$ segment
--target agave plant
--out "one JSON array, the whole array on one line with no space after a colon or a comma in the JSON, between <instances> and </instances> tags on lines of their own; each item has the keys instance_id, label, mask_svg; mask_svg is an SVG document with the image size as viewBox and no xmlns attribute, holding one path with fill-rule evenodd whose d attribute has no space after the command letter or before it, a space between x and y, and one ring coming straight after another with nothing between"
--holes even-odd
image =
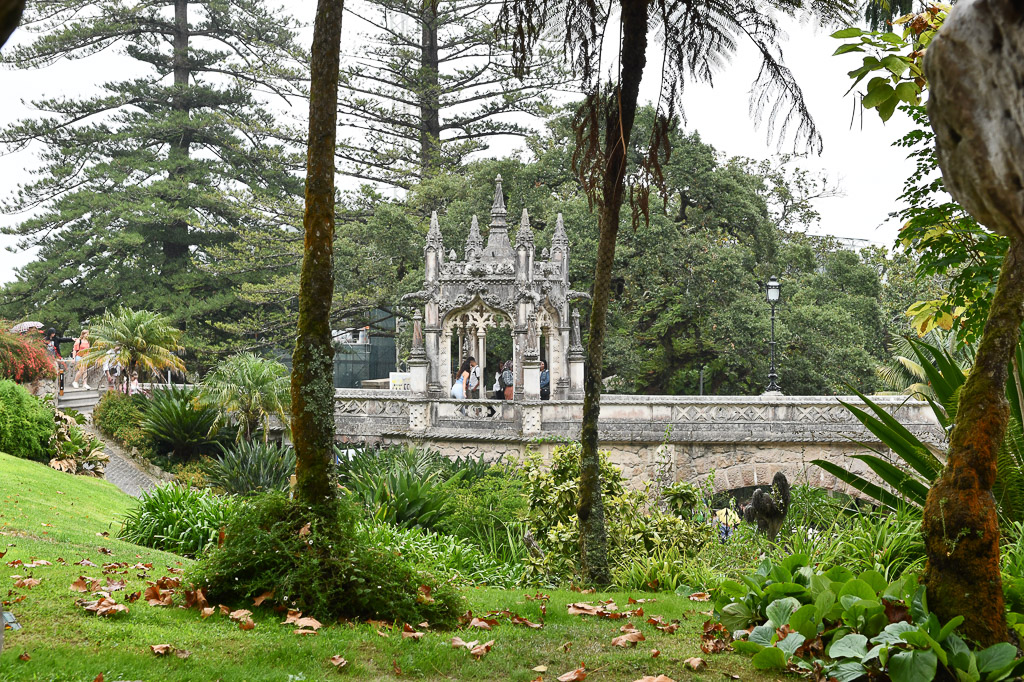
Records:
<instances>
[{"instance_id":1,"label":"agave plant","mask_svg":"<svg viewBox=\"0 0 1024 682\"><path fill-rule=\"evenodd\" d=\"M889 488L882 487L857 474L825 460L812 460L814 464L882 504L893 509L899 509L904 506L923 507L930 487L938 479L944 465L941 459L929 447L884 409L862 394L857 394L871 413L847 403L842 404L897 457L899 463L894 463L888 454L863 443L876 454L853 456L866 464ZM1018 346L1006 390L1010 408L1010 422L998 457L997 476L993 489L1003 523L1024 520L1024 434L1021 408L1024 403L1024 375L1020 372L1024 364L1024 347ZM911 341L912 349L935 397L925 395L938 422L948 435L956 418L960 390L966 380L965 371L948 350L920 341Z\"/></svg>"},{"instance_id":2,"label":"agave plant","mask_svg":"<svg viewBox=\"0 0 1024 682\"><path fill-rule=\"evenodd\" d=\"M245 495L288 490L291 475L295 472L296 456L293 449L276 443L241 441L228 448L223 448L221 455L206 464L205 471L212 486L221 488L230 494Z\"/></svg>"},{"instance_id":3,"label":"agave plant","mask_svg":"<svg viewBox=\"0 0 1024 682\"><path fill-rule=\"evenodd\" d=\"M172 455L182 460L191 459L197 455L212 452L219 445L216 430L219 414L217 409L201 401L199 392L196 388L171 386L154 390L152 397L147 403L141 425L142 430L154 440L157 445L171 451Z\"/></svg>"}]
</instances>

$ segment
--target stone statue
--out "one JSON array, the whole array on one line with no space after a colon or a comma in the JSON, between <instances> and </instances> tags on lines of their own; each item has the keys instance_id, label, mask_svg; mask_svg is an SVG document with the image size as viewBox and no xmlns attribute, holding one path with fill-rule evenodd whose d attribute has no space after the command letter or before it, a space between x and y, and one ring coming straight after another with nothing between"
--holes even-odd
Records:
<instances>
[{"instance_id":1,"label":"stone statue","mask_svg":"<svg viewBox=\"0 0 1024 682\"><path fill-rule=\"evenodd\" d=\"M759 488L755 489L750 502L744 509L743 520L749 523L756 523L758 531L767 535L769 539L774 539L781 528L788 512L790 501L790 485L785 475L781 472L777 472L773 478L772 487L768 493L764 492Z\"/></svg>"}]
</instances>

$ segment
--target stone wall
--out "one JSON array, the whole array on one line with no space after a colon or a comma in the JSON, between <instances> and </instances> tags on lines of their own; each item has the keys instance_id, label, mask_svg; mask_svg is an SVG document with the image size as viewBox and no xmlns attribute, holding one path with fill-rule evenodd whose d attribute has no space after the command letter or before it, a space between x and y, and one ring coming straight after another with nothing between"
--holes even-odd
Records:
<instances>
[{"instance_id":1,"label":"stone wall","mask_svg":"<svg viewBox=\"0 0 1024 682\"><path fill-rule=\"evenodd\" d=\"M809 462L821 458L868 475L867 466L849 456L870 452L868 446L878 447L878 440L838 401L860 404L856 397L761 396L757 397L633 396L603 396L599 433L601 445L635 488L649 481L661 485L676 481L701 482L714 472L716 490L768 484L776 471L783 471L791 481L854 494L852 489ZM523 457L529 449L548 457L558 441L579 438L583 401L550 401L432 400L401 392L341 389L336 392L336 432L341 442L400 443L424 444L448 456ZM875 400L927 443L940 446L944 437L926 403L893 396Z\"/></svg>"}]
</instances>

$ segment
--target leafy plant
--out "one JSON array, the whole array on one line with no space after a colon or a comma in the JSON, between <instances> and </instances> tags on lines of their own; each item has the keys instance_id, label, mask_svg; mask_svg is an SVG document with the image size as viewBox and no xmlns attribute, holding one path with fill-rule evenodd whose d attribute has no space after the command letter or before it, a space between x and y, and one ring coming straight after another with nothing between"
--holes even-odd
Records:
<instances>
[{"instance_id":1,"label":"leafy plant","mask_svg":"<svg viewBox=\"0 0 1024 682\"><path fill-rule=\"evenodd\" d=\"M356 617L415 623L426 620L434 627L452 624L460 606L454 588L414 568L399 553L374 546L356 528L357 511L350 504L340 500L334 509L311 509L278 493L247 498L229 524L222 544L212 549L186 576L191 582L205 587L210 598L226 603L250 604L253 597L272 591L271 602L294 608L321 620Z\"/></svg>"},{"instance_id":2,"label":"leafy plant","mask_svg":"<svg viewBox=\"0 0 1024 682\"><path fill-rule=\"evenodd\" d=\"M679 481L668 486L663 490L662 495L668 507L675 515L685 519L692 518L701 501L701 491L699 487L686 481Z\"/></svg>"},{"instance_id":3,"label":"leafy plant","mask_svg":"<svg viewBox=\"0 0 1024 682\"><path fill-rule=\"evenodd\" d=\"M52 358L47 353L38 333L16 334L0 331L0 379L12 380L19 383L29 383L42 379L56 378L56 368ZM7 323L1 323L5 328Z\"/></svg>"},{"instance_id":4,"label":"leafy plant","mask_svg":"<svg viewBox=\"0 0 1024 682\"><path fill-rule=\"evenodd\" d=\"M852 456L864 462L890 489L884 488L857 474L824 460L812 460L814 464L895 511L905 504L922 508L930 486L941 473L943 465L930 448L883 408L861 394L857 393L872 414L853 405L842 403L859 421L902 461L903 466L897 465L882 451L867 445L876 455L856 455ZM1006 392L1010 405L1010 423L998 457L997 474L994 490L1002 521L1024 520L1024 434L1022 430L1021 389L1024 382L1021 372L1024 367L1024 345L1019 344L1016 352L1014 369L1007 383ZM955 421L960 391L966 379L963 368L947 350L919 341L912 341L914 351L935 395L927 398L937 421L947 432Z\"/></svg>"},{"instance_id":5,"label":"leafy plant","mask_svg":"<svg viewBox=\"0 0 1024 682\"><path fill-rule=\"evenodd\" d=\"M250 353L240 353L223 360L203 381L203 389L207 399L236 420L238 431L237 439L252 440L262 426L264 440L268 438L269 421L272 416L276 416L286 423L290 399L290 385L287 368L279 362Z\"/></svg>"},{"instance_id":6,"label":"leafy plant","mask_svg":"<svg viewBox=\"0 0 1024 682\"><path fill-rule=\"evenodd\" d=\"M119 536L127 541L188 556L196 556L217 542L219 534L229 521L236 507L231 498L217 496L208 491L171 484L157 487L149 491L144 491L137 505L126 514Z\"/></svg>"},{"instance_id":7,"label":"leafy plant","mask_svg":"<svg viewBox=\"0 0 1024 682\"><path fill-rule=\"evenodd\" d=\"M93 411L93 422L101 432L117 441L129 450L135 449L141 455L148 458L154 454L155 447L151 438L141 429L141 423L144 417L147 398L142 395L129 395L116 391L106 391Z\"/></svg>"},{"instance_id":8,"label":"leafy plant","mask_svg":"<svg viewBox=\"0 0 1024 682\"><path fill-rule=\"evenodd\" d=\"M202 402L198 390L191 387L172 386L155 389L146 405L140 427L152 440L160 450L167 452L179 460L189 460L200 454L212 452L219 443L216 432L219 413L215 408Z\"/></svg>"},{"instance_id":9,"label":"leafy plant","mask_svg":"<svg viewBox=\"0 0 1024 682\"><path fill-rule=\"evenodd\" d=\"M50 467L66 473L99 477L104 476L105 464L110 458L103 453L103 444L97 439L81 430L78 426L84 422L84 416L79 413L70 414L54 409L54 431L50 438L48 445L52 457L49 463Z\"/></svg>"},{"instance_id":10,"label":"leafy plant","mask_svg":"<svg viewBox=\"0 0 1024 682\"><path fill-rule=\"evenodd\" d=\"M468 483L464 477L455 485L451 486L441 515L436 524L437 529L441 532L471 541L490 555L512 562L522 562L526 554L526 549L523 539L529 507L525 480L513 470L497 465L488 468L485 474Z\"/></svg>"},{"instance_id":11,"label":"leafy plant","mask_svg":"<svg viewBox=\"0 0 1024 682\"><path fill-rule=\"evenodd\" d=\"M120 307L115 311L108 311L91 326L92 345L82 358L89 365L99 364L108 358L126 369L125 380L134 372L141 369L151 373L158 370L171 369L184 372L184 364L175 353L183 350L179 342L181 332L172 326L167 318L159 313L125 307Z\"/></svg>"},{"instance_id":12,"label":"leafy plant","mask_svg":"<svg viewBox=\"0 0 1024 682\"><path fill-rule=\"evenodd\" d=\"M463 538L437 533L420 528L401 528L388 524L369 523L359 526L359 533L368 546L385 547L397 553L421 570L429 570L440 576L444 576L447 582L454 585L492 586L510 589L520 584L524 568L521 562L504 560Z\"/></svg>"},{"instance_id":13,"label":"leafy plant","mask_svg":"<svg viewBox=\"0 0 1024 682\"><path fill-rule=\"evenodd\" d=\"M21 386L11 380L0 380L0 451L21 458L42 462L49 460L49 441L54 429L54 411L41 400L31 395Z\"/></svg>"},{"instance_id":14,"label":"leafy plant","mask_svg":"<svg viewBox=\"0 0 1024 682\"><path fill-rule=\"evenodd\" d=\"M222 454L206 462L204 469L209 484L232 494L247 495L270 492L284 492L288 490L290 477L295 472L296 458L294 450L290 447L275 443L240 441L228 447L222 447Z\"/></svg>"}]
</instances>

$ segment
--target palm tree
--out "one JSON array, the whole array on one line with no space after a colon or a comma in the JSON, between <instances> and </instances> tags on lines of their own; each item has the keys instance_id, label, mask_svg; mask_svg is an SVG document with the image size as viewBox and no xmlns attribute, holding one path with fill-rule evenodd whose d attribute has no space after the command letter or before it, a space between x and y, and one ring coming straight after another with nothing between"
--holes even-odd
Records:
<instances>
[{"instance_id":1,"label":"palm tree","mask_svg":"<svg viewBox=\"0 0 1024 682\"><path fill-rule=\"evenodd\" d=\"M634 225L649 214L649 188L661 184L661 162L668 157L668 136L687 79L710 82L716 70L734 55L740 42L750 41L761 58L761 68L751 90L751 107L757 120L767 112L768 130L784 136L794 120L795 145L820 151L822 142L794 76L783 63L778 46L781 15L813 14L823 23L849 23L859 6L859 0L577 0L504 0L499 24L508 34L513 46L514 67L522 74L541 35L559 35L585 95L575 117L576 147L573 162L578 178L597 208L599 237L587 351L588 355L581 436L582 447L579 503L581 565L585 578L600 585L610 582L597 446L604 343L613 261L622 205L629 195ZM627 169L627 153L638 104L639 87L644 74L649 34L663 45L661 65L662 83L658 124L654 126L647 159L639 168ZM600 79L610 60L601 61L609 26L618 40L617 54L609 54L615 72L606 84Z\"/></svg>"},{"instance_id":2,"label":"palm tree","mask_svg":"<svg viewBox=\"0 0 1024 682\"><path fill-rule=\"evenodd\" d=\"M330 316L334 288L333 247L335 228L335 164L340 45L344 0L318 0L311 54L311 77L304 224L304 247L299 294L299 310L291 382L292 414L292 437L296 454L296 499L311 506L324 507L336 496L336 487L331 480L330 469L333 462L334 423L333 348L331 341Z\"/></svg>"},{"instance_id":3,"label":"palm tree","mask_svg":"<svg viewBox=\"0 0 1024 682\"><path fill-rule=\"evenodd\" d=\"M237 439L251 441L258 428L263 425L264 441L267 441L270 416L276 416L286 422L290 396L288 369L280 363L247 352L234 355L221 362L202 382L206 399L234 417L238 425Z\"/></svg>"},{"instance_id":4,"label":"palm tree","mask_svg":"<svg viewBox=\"0 0 1024 682\"><path fill-rule=\"evenodd\" d=\"M109 353L111 361L126 369L125 380L140 368L150 373L166 369L185 371L185 365L175 353L184 350L179 341L181 332L170 324L162 314L120 306L115 312L107 311L91 328L92 345L84 356L84 361L89 365L99 364Z\"/></svg>"}]
</instances>

